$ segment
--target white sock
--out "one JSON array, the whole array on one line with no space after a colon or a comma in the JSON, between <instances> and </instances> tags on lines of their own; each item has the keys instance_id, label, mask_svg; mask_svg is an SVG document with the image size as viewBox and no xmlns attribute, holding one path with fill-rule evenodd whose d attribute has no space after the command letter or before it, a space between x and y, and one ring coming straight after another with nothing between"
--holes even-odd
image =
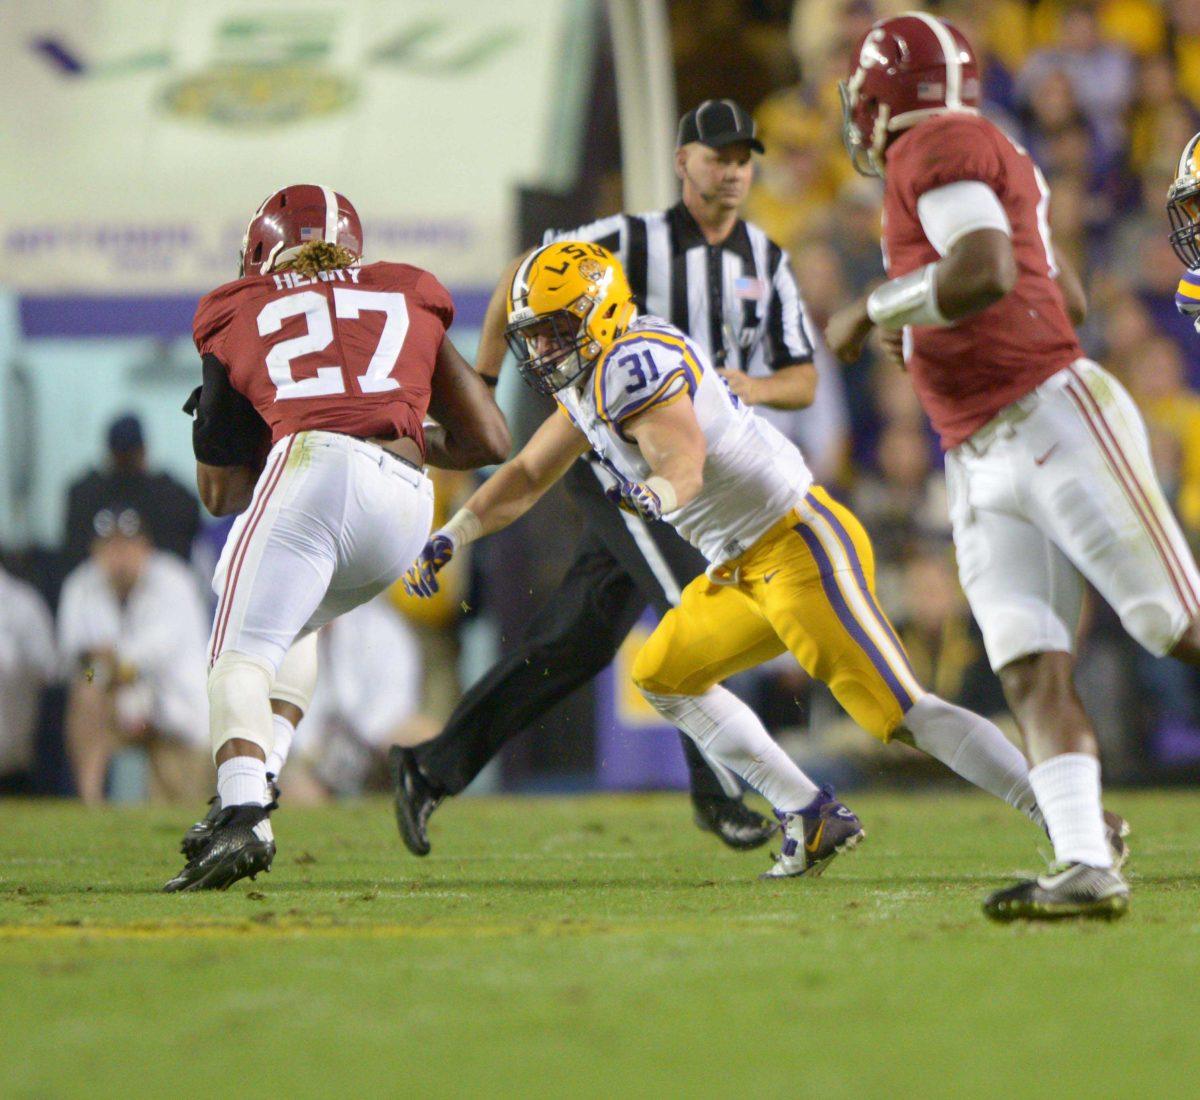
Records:
<instances>
[{"instance_id":1,"label":"white sock","mask_svg":"<svg viewBox=\"0 0 1200 1100\"><path fill-rule=\"evenodd\" d=\"M250 756L238 756L219 764L217 770L217 788L222 807L245 804L264 805L268 802L267 792L266 769L264 762Z\"/></svg>"},{"instance_id":2,"label":"white sock","mask_svg":"<svg viewBox=\"0 0 1200 1100\"><path fill-rule=\"evenodd\" d=\"M779 811L795 811L810 804L819 789L776 744L752 710L724 687L714 686L700 696L663 695L642 691L645 697L658 712L691 737L705 754L740 777L750 786L759 792Z\"/></svg>"},{"instance_id":3,"label":"white sock","mask_svg":"<svg viewBox=\"0 0 1200 1100\"><path fill-rule=\"evenodd\" d=\"M1111 855L1106 839L1102 814L1100 764L1098 758L1082 753L1064 753L1050 758L1030 769L1029 779L1046 822L1057 860L1064 863L1077 862L1100 868L1112 867Z\"/></svg>"},{"instance_id":4,"label":"white sock","mask_svg":"<svg viewBox=\"0 0 1200 1100\"><path fill-rule=\"evenodd\" d=\"M272 748L266 759L265 771L273 775L278 779L287 760L295 731L295 727L287 717L276 714L273 717L273 730L274 738Z\"/></svg>"},{"instance_id":5,"label":"white sock","mask_svg":"<svg viewBox=\"0 0 1200 1100\"><path fill-rule=\"evenodd\" d=\"M1033 789L1029 781L1029 766L1023 753L1006 738L999 728L982 716L947 702L932 694L926 694L906 713L903 725L910 733L917 748L938 760L967 781L1005 801L1042 826L1043 821Z\"/></svg>"}]
</instances>

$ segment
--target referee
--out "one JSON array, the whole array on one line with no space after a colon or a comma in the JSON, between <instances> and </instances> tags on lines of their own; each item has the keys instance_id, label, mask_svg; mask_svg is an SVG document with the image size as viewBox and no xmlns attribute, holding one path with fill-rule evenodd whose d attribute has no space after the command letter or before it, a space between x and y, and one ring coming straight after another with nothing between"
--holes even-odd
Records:
<instances>
[{"instance_id":1,"label":"referee","mask_svg":"<svg viewBox=\"0 0 1200 1100\"><path fill-rule=\"evenodd\" d=\"M666 210L636 215L619 214L576 229L547 231L542 244L564 239L593 240L616 254L626 270L639 312L665 317L704 347L732 391L746 404L781 410L803 409L813 401L816 385L811 332L787 256L760 228L738 217L753 178L752 153L764 151L751 117L734 100L705 100L679 123L675 168L682 185L682 200ZM524 639L465 694L440 736L412 749L392 748L390 759L399 829L408 848L418 856L428 853L427 819L444 796L461 792L506 742L607 666L648 604L661 615L678 602L682 588L706 568L703 556L662 521L649 523L612 506L603 493L613 479L599 464L584 458L575 464L565 481L585 521L584 534L562 584L530 622ZM734 848L749 849L766 842L776 826L744 805L736 778L704 757L689 736L679 734L688 763L696 824ZM519 259L503 277L488 305L476 367L494 385L506 352L507 296Z\"/></svg>"}]
</instances>

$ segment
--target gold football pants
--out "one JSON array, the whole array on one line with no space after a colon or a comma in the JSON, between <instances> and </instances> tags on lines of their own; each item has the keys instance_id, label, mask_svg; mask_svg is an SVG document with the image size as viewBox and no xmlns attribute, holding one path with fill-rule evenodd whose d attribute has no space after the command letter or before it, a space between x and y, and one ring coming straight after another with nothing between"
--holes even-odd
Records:
<instances>
[{"instance_id":1,"label":"gold football pants","mask_svg":"<svg viewBox=\"0 0 1200 1100\"><path fill-rule=\"evenodd\" d=\"M799 505L720 571L728 584L701 574L684 589L679 606L669 611L634 659L633 678L640 688L656 694L699 695L718 682L789 650L810 675L826 683L851 717L872 734L887 742L909 708L925 694L913 673L905 651L874 593L874 556L868 536L856 516L814 485Z\"/></svg>"}]
</instances>

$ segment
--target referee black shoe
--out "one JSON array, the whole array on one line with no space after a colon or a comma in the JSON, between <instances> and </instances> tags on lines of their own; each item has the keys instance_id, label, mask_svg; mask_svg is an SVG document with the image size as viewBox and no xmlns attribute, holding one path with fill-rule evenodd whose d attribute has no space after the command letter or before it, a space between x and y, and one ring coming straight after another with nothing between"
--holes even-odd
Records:
<instances>
[{"instance_id":1,"label":"referee black shoe","mask_svg":"<svg viewBox=\"0 0 1200 1100\"><path fill-rule=\"evenodd\" d=\"M267 831L258 827L268 820L273 803L268 806L249 804L237 805L221 809L213 820L210 836L199 855L189 860L181 871L164 885L163 892L176 892L214 889L223 890L245 877L255 878L260 871L269 871L277 848Z\"/></svg>"},{"instance_id":2,"label":"referee black shoe","mask_svg":"<svg viewBox=\"0 0 1200 1100\"><path fill-rule=\"evenodd\" d=\"M1002 922L1018 920L1054 920L1066 918L1095 918L1113 920L1123 916L1129 909L1129 887L1118 870L1097 868L1080 863L1071 863L1055 869L1049 874L1022 881L992 894L983 903L984 913L991 919Z\"/></svg>"},{"instance_id":3,"label":"referee black shoe","mask_svg":"<svg viewBox=\"0 0 1200 1100\"><path fill-rule=\"evenodd\" d=\"M196 858L202 852L212 833L214 823L222 808L219 795L215 795L209 800L207 814L188 828L183 837L180 846L181 853L189 860ZM268 792L276 808L281 792L274 773L267 772Z\"/></svg>"},{"instance_id":4,"label":"referee black shoe","mask_svg":"<svg viewBox=\"0 0 1200 1100\"><path fill-rule=\"evenodd\" d=\"M434 787L421 772L413 752L400 746L392 746L388 753L388 770L393 792L394 809L398 830L405 845L412 854L425 857L431 850L427 829L429 818L446 794Z\"/></svg>"},{"instance_id":5,"label":"referee black shoe","mask_svg":"<svg viewBox=\"0 0 1200 1100\"><path fill-rule=\"evenodd\" d=\"M778 829L777 825L748 807L742 800L721 795L703 795L692 793L693 810L696 827L714 834L726 845L735 850L750 850L765 844Z\"/></svg>"}]
</instances>

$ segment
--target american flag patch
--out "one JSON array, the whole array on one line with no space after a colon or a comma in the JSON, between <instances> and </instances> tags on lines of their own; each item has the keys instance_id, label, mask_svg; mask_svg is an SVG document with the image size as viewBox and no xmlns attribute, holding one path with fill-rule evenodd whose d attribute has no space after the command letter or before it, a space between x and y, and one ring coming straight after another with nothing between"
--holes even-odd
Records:
<instances>
[{"instance_id":1,"label":"american flag patch","mask_svg":"<svg viewBox=\"0 0 1200 1100\"><path fill-rule=\"evenodd\" d=\"M735 297L740 300L761 301L766 295L766 286L763 280L755 277L742 276L735 279L733 285Z\"/></svg>"},{"instance_id":2,"label":"american flag patch","mask_svg":"<svg viewBox=\"0 0 1200 1100\"><path fill-rule=\"evenodd\" d=\"M301 227L299 232L300 240L306 242L313 240L324 240L324 229L315 227Z\"/></svg>"}]
</instances>

